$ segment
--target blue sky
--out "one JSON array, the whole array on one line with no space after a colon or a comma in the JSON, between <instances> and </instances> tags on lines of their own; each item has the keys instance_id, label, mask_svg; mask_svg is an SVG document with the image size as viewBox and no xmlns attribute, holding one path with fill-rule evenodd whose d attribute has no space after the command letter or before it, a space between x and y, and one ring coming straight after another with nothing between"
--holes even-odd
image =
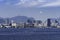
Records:
<instances>
[{"instance_id":1,"label":"blue sky","mask_svg":"<svg viewBox=\"0 0 60 40\"><path fill-rule=\"evenodd\" d=\"M60 0L0 0L0 16L3 17L10 17L19 16L23 16L34 17L35 19L39 19L44 20L48 18L55 18L60 17Z\"/></svg>"}]
</instances>

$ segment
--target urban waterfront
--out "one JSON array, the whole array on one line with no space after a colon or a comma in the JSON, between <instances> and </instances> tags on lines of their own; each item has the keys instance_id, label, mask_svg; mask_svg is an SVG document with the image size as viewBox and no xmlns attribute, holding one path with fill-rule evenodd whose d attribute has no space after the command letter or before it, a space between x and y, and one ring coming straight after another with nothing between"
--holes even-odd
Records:
<instances>
[{"instance_id":1,"label":"urban waterfront","mask_svg":"<svg viewBox=\"0 0 60 40\"><path fill-rule=\"evenodd\" d=\"M60 29L58 28L1 28L0 31L0 40L59 40L60 38Z\"/></svg>"},{"instance_id":2,"label":"urban waterfront","mask_svg":"<svg viewBox=\"0 0 60 40\"><path fill-rule=\"evenodd\" d=\"M35 19L32 20L31 18L29 18L25 22L24 17L22 17L22 20L20 18L21 18L21 16L15 17L15 19L13 18L13 20L10 19L9 17L8 19L0 19L0 40L59 40L60 39L60 22L59 22L60 20L54 19L53 18L51 19L51 18L49 18L44 22L40 20L35 20ZM18 18L17 20L16 18ZM19 20L20 19L20 20ZM22 21L23 20L23 21Z\"/></svg>"},{"instance_id":3,"label":"urban waterfront","mask_svg":"<svg viewBox=\"0 0 60 40\"><path fill-rule=\"evenodd\" d=\"M0 40L60 40L60 0L0 0Z\"/></svg>"}]
</instances>

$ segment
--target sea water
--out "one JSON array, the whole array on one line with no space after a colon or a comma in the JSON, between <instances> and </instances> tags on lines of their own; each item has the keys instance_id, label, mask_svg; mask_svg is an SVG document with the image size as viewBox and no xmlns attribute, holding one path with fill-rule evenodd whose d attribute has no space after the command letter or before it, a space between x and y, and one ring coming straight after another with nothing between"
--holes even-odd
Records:
<instances>
[{"instance_id":1,"label":"sea water","mask_svg":"<svg viewBox=\"0 0 60 40\"><path fill-rule=\"evenodd\" d=\"M0 28L0 40L60 40L60 29L58 28Z\"/></svg>"}]
</instances>

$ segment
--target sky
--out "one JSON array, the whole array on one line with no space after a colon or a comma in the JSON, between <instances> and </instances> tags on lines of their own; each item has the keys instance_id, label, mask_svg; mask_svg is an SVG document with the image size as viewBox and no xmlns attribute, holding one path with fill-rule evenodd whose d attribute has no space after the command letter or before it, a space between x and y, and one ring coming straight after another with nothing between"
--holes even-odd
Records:
<instances>
[{"instance_id":1,"label":"sky","mask_svg":"<svg viewBox=\"0 0 60 40\"><path fill-rule=\"evenodd\" d=\"M21 16L33 17L38 20L44 20L48 18L55 18L60 17L60 0L0 0L0 17L4 17L4 18L8 17Z\"/></svg>"}]
</instances>

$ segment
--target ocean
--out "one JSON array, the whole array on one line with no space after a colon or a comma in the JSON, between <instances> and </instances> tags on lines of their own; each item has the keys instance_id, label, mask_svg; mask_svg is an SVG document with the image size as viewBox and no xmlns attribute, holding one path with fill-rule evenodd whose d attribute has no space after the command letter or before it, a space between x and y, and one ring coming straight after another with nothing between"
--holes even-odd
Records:
<instances>
[{"instance_id":1,"label":"ocean","mask_svg":"<svg viewBox=\"0 0 60 40\"><path fill-rule=\"evenodd\" d=\"M58 28L0 28L0 40L60 40L60 29Z\"/></svg>"}]
</instances>

